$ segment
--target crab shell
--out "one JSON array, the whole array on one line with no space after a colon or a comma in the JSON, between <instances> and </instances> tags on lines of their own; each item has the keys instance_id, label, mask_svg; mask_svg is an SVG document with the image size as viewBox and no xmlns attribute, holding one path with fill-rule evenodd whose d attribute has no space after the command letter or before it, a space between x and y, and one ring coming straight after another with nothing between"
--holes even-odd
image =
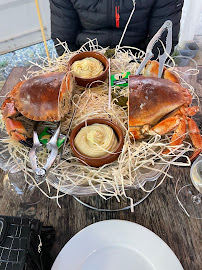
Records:
<instances>
[{"instance_id":1,"label":"crab shell","mask_svg":"<svg viewBox=\"0 0 202 270\"><path fill-rule=\"evenodd\" d=\"M58 72L54 72L36 76L34 77L19 83L15 86L9 97L13 99L15 107L22 115L32 120L39 121L59 121L68 113L69 109L69 103L72 92L73 86L73 77L71 73Z\"/></svg>"},{"instance_id":2,"label":"crab shell","mask_svg":"<svg viewBox=\"0 0 202 270\"><path fill-rule=\"evenodd\" d=\"M147 124L151 125L155 125L160 119L169 113L183 105L188 105L192 102L192 98L190 93L188 89L184 88L177 83L164 79L131 75L129 78L129 113L128 111L129 118L129 131L133 131L136 127L140 127Z\"/></svg>"}]
</instances>

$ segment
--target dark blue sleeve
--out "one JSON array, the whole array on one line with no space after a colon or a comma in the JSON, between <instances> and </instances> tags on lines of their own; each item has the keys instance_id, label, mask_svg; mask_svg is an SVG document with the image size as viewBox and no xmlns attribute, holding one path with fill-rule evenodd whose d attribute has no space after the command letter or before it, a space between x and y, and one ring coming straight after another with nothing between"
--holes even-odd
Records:
<instances>
[{"instance_id":1,"label":"dark blue sleeve","mask_svg":"<svg viewBox=\"0 0 202 270\"><path fill-rule=\"evenodd\" d=\"M184 4L184 0L156 0L152 8L149 21L148 30L149 28L149 33L148 40L150 40L155 34L163 24L166 20L171 20L173 24L172 33L172 52L177 43L178 43L180 27L181 14L183 5ZM158 54L158 50L157 47L162 47L161 43L159 42L155 45L154 50L155 56L159 55ZM165 45L165 40L166 32L165 32L161 39L164 43Z\"/></svg>"},{"instance_id":2,"label":"dark blue sleeve","mask_svg":"<svg viewBox=\"0 0 202 270\"><path fill-rule=\"evenodd\" d=\"M49 0L50 2L51 18L51 37L56 45L57 44L59 43L56 39L57 38L62 42L66 41L68 46L71 51L77 50L78 48L75 42L76 37L78 33L78 32L81 28L79 17L70 0ZM56 46L57 51L60 56L64 51L63 47L61 46Z\"/></svg>"}]
</instances>

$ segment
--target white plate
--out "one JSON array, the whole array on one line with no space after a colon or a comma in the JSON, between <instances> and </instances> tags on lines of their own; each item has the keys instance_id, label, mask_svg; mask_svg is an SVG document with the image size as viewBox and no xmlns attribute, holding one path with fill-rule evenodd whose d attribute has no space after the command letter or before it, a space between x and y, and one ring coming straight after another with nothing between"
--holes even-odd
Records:
<instances>
[{"instance_id":1,"label":"white plate","mask_svg":"<svg viewBox=\"0 0 202 270\"><path fill-rule=\"evenodd\" d=\"M51 270L131 270L183 270L183 268L179 261L173 252L164 241L151 231L142 226L132 222L117 220L108 220L95 223L85 228L75 235L63 248L56 259Z\"/></svg>"}]
</instances>

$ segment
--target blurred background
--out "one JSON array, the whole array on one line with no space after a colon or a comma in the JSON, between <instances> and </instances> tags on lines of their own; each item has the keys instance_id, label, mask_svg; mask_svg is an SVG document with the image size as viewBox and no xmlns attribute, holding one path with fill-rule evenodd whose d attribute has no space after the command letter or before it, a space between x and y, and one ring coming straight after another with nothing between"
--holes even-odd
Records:
<instances>
[{"instance_id":1,"label":"blurred background","mask_svg":"<svg viewBox=\"0 0 202 270\"><path fill-rule=\"evenodd\" d=\"M46 52L42 36L36 5L36 1L32 0L0 0L0 80L0 88L8 76L11 70L15 66L30 66L30 61L35 62L39 62L43 60L39 57L46 58ZM175 55L177 55L184 51L186 43L193 43L191 46L198 49L197 53L194 57L194 60L196 60L197 64L202 65L202 0L184 0L184 4L181 22L181 30L179 39L179 43L175 51ZM45 36L50 57L57 54L56 53L53 42L51 41L49 0L37 0L39 8Z\"/></svg>"}]
</instances>

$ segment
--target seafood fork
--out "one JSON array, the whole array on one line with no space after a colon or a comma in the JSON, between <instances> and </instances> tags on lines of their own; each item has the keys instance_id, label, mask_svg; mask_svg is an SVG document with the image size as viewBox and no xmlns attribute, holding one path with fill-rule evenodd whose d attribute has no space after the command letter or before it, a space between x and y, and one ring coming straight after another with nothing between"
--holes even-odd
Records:
<instances>
[{"instance_id":1,"label":"seafood fork","mask_svg":"<svg viewBox=\"0 0 202 270\"><path fill-rule=\"evenodd\" d=\"M167 58L171 51L172 47L172 21L168 20L167 20L153 37L150 41L147 47L145 56L142 62L136 72L136 75L139 75L142 70L146 65L148 62L154 55L152 52L152 50L155 44L159 39L165 30L167 29L168 33L167 32L166 43L165 52L161 55L159 57L159 63L158 78L161 78L163 70L164 65Z\"/></svg>"},{"instance_id":2,"label":"seafood fork","mask_svg":"<svg viewBox=\"0 0 202 270\"><path fill-rule=\"evenodd\" d=\"M36 180L41 182L41 181L45 180L45 178L47 175L52 165L56 158L58 153L57 140L60 134L61 122L58 122L57 128L55 132L48 143L46 145L47 149L51 150L51 151L50 155L49 155L45 165L43 168L38 167L37 160L36 152L41 150L42 146L42 145L39 140L37 133L38 122L36 122L34 126L33 137L33 146L30 151L29 153L29 157L31 165L32 168L35 174Z\"/></svg>"}]
</instances>

